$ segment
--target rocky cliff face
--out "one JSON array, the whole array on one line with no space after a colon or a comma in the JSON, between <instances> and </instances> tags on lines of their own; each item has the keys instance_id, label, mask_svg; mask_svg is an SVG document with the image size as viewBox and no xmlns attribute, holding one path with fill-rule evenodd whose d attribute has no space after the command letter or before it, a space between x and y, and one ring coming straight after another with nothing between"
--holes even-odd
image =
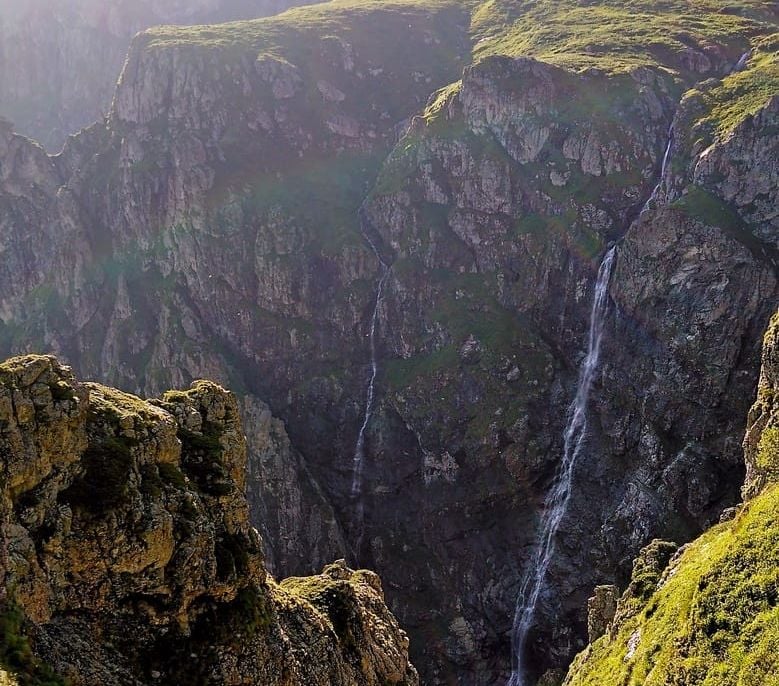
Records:
<instances>
[{"instance_id":1,"label":"rocky cliff face","mask_svg":"<svg viewBox=\"0 0 779 686\"><path fill-rule=\"evenodd\" d=\"M446 616L460 618L442 630L403 615L410 628L426 632L458 665L464 683L491 683L482 655L499 653L506 628L482 607L498 608L510 598L533 539L532 521L561 451L562 429L584 343L597 261L608 242L619 240L601 368L592 394L590 427L537 625L530 647L543 665L563 664L585 631L584 598L595 583L620 582L639 548L657 534L687 541L737 498L743 467L739 441L756 378L761 334L776 302L776 185L765 181L776 177L776 96L751 101L749 69L681 97L684 84L640 67L621 75L577 74L533 60L492 57L465 71L461 82L437 95L391 156L368 203L367 218L393 261L382 329L388 352L386 392L373 438L376 458L368 479L374 486L372 513L387 512L390 495L401 490L425 516L420 557L432 549L442 568L455 570L468 588L456 596L440 593ZM727 97L746 110L724 133L711 122L713 106ZM376 555L408 544L408 532L393 542L389 520L376 526ZM440 587L431 568L426 594ZM751 68L759 72L764 55L756 53ZM658 176L666 147L669 155L662 179ZM398 477L398 459L407 467Z\"/></svg>"},{"instance_id":2,"label":"rocky cliff face","mask_svg":"<svg viewBox=\"0 0 779 686\"><path fill-rule=\"evenodd\" d=\"M41 0L20 3L13 0L3 0L0 4L0 113L15 123L18 131L39 141L49 150L59 151L68 136L103 118L108 111L131 38L140 31L159 24L204 24L267 16L301 4L312 4L293 0L209 0L124 3L117 0L70 0L66 3L51 3Z\"/></svg>"},{"instance_id":3,"label":"rocky cliff face","mask_svg":"<svg viewBox=\"0 0 779 686\"><path fill-rule=\"evenodd\" d=\"M202 683L207 684L418 684L407 656L408 640L384 605L379 577L367 571L353 572L342 563L330 565L320 576L288 579L279 585L265 572L259 537L249 522L246 498L246 453L236 397L211 382L198 381L187 391L169 391L159 400L148 402L97 384L82 384L52 357L13 358L0 366L0 449L2 456L2 548L3 630L7 632L13 616L29 639L33 656L7 666L21 670L23 679L34 679L44 663L72 684ZM4 657L10 653L5 636Z\"/></svg>"},{"instance_id":4,"label":"rocky cliff face","mask_svg":"<svg viewBox=\"0 0 779 686\"><path fill-rule=\"evenodd\" d=\"M777 433L779 422L775 398L779 380L777 373L779 369L779 360L777 356L779 349L779 316L775 315L765 335L762 358L762 366L757 400L750 410L747 431L744 441L744 449L747 470L745 487L743 493L748 498L758 494L767 484L779 481L778 468L779 445L777 443Z\"/></svg>"},{"instance_id":5,"label":"rocky cliff face","mask_svg":"<svg viewBox=\"0 0 779 686\"><path fill-rule=\"evenodd\" d=\"M248 436L252 513L265 536L267 563L281 575L304 573L344 554L380 569L392 607L413 635L416 659L428 683L492 684L506 676L512 615L521 577L532 552L539 511L561 455L562 432L586 341L594 275L607 244L618 242L602 356L592 395L589 432L530 647L538 671L563 668L586 641L585 599L595 584L626 583L637 551L656 535L687 541L737 500L742 479L741 436L758 370L760 339L776 300L776 106L775 17L750 4L728 13L707 4L698 22L680 10L644 5L643 34L624 43L598 33L597 21L636 23L618 1L589 7L587 16L565 3L538 3L517 16L512 3L492 2L475 9L442 3L342 3L295 10L277 18L213 28L159 29L140 35L133 44L108 120L73 139L56 159L4 128L0 145L0 231L4 252L0 276L0 340L7 351L54 350L84 373L131 391L155 394L206 375L238 391ZM377 404L367 430L362 493L352 494L354 448L364 413L371 348L369 335L382 267L391 264L376 311ZM566 21L593 23L584 40Z\"/></svg>"}]
</instances>

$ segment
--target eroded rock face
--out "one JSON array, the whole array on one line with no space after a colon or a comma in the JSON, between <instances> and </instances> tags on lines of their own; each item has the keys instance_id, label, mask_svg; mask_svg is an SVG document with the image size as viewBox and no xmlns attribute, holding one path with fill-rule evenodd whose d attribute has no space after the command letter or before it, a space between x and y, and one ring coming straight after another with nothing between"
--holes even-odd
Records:
<instances>
[{"instance_id":1,"label":"eroded rock face","mask_svg":"<svg viewBox=\"0 0 779 686\"><path fill-rule=\"evenodd\" d=\"M266 567L273 572L277 568L287 575L308 573L311 569L321 569L340 550L344 555L349 549L338 519L324 492L312 474L300 452L292 445L282 421L273 417L267 405L247 395L242 402L242 413L245 422L253 431L247 435L248 449L252 457L248 465L247 492L250 505L250 517L262 533Z\"/></svg>"},{"instance_id":2,"label":"eroded rock face","mask_svg":"<svg viewBox=\"0 0 779 686\"><path fill-rule=\"evenodd\" d=\"M424 547L467 582L461 595L440 594L445 615L459 620L428 640L455 661L463 683L491 683L482 647L495 651L509 631L510 601L534 535L532 522L561 450L562 430L585 343L597 259L611 241L619 239L600 369L591 396L590 425L530 649L541 666L565 665L587 627L582 608L593 585L606 582L625 585L632 558L655 536L689 540L737 499L743 473L740 439L756 377L762 331L777 302L775 185L762 183L776 174L776 105L771 99L724 135L713 135L695 98L676 103L680 87L644 70L616 78L593 73L573 75L533 60L494 58L466 70L461 83L436 97L389 159L365 210L369 223L394 261L382 315L382 333L390 358L379 423L372 436L376 459L369 468L374 513L386 512L393 493L401 490L422 515ZM386 519L372 543L378 561L408 545L408 531L394 539ZM580 118L581 101L597 91L606 117ZM484 604L504 612L503 625L484 615ZM436 594L440 582L430 567L425 592ZM474 367L462 350L473 350L478 339L481 362ZM703 157L717 161L717 172L704 172ZM662 179L658 175L665 148L669 155ZM394 473L383 467L392 454ZM505 547L489 540L494 531Z\"/></svg>"},{"instance_id":3,"label":"eroded rock face","mask_svg":"<svg viewBox=\"0 0 779 686\"><path fill-rule=\"evenodd\" d=\"M765 335L762 356L762 366L757 399L749 412L747 432L743 444L747 471L743 493L746 498L754 496L767 484L779 480L779 462L776 457L779 452L779 410L776 399L776 391L779 386L779 365L779 316L775 314Z\"/></svg>"},{"instance_id":4,"label":"eroded rock face","mask_svg":"<svg viewBox=\"0 0 779 686\"><path fill-rule=\"evenodd\" d=\"M759 684L769 680L779 666L773 646L776 640L776 616L765 572L775 568L779 559L779 544L777 515L779 446L775 436L777 418L773 401L776 388L777 319L775 314L764 338L763 363L757 400L751 411L744 444L747 472L743 503L727 510L719 525L683 547L657 539L642 550L634 563L630 585L617 603L607 631L591 633L590 645L576 657L563 683L567 686L590 684L607 685L623 683L626 678L671 680L684 685L697 683L709 674L728 683L751 679ZM744 640L752 646L747 654L761 657L744 662L734 657L742 651ZM593 601L605 594L600 586ZM594 604L599 609L602 602L590 603L591 617ZM615 593L607 591L609 606Z\"/></svg>"},{"instance_id":5,"label":"eroded rock face","mask_svg":"<svg viewBox=\"0 0 779 686\"><path fill-rule=\"evenodd\" d=\"M594 590L594 594L588 601L587 609L588 611L588 637L591 644L605 633L614 618L617 602L619 596L617 587L612 585L607 585L603 586L597 586Z\"/></svg>"},{"instance_id":6,"label":"eroded rock face","mask_svg":"<svg viewBox=\"0 0 779 686\"><path fill-rule=\"evenodd\" d=\"M189 390L168 392L159 400L147 402L104 386L81 383L52 357L14 358L0 365L0 450L4 480L2 490L3 610L21 612L35 654L74 684L216 683L311 684L418 684L408 660L408 640L384 604L380 580L372 572L353 572L342 562L328 567L321 576L290 579L280 586L265 572L260 538L249 522L246 498L246 451L236 397L215 384L199 380Z\"/></svg>"},{"instance_id":7,"label":"eroded rock face","mask_svg":"<svg viewBox=\"0 0 779 686\"><path fill-rule=\"evenodd\" d=\"M314 4L300 0L211 0L150 2L145 0L129 3L112 0L71 0L53 5L43 0L3 0L0 4L0 113L15 123L19 132L36 140L54 153L61 149L67 137L102 119L108 111L131 39L138 32L158 24L204 24L267 16L301 4Z\"/></svg>"}]
</instances>

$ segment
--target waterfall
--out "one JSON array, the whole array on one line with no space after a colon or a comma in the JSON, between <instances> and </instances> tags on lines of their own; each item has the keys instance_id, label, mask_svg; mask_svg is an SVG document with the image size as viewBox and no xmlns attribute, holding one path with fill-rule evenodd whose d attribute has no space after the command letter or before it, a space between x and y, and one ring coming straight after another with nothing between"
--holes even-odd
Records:
<instances>
[{"instance_id":1,"label":"waterfall","mask_svg":"<svg viewBox=\"0 0 779 686\"><path fill-rule=\"evenodd\" d=\"M674 140L674 131L672 123L668 132L668 138L667 143L663 157L661 166L660 175L657 183L653 189L651 194L643 206L640 213L642 215L655 203L663 185Z\"/></svg>"},{"instance_id":2,"label":"waterfall","mask_svg":"<svg viewBox=\"0 0 779 686\"><path fill-rule=\"evenodd\" d=\"M362 423L359 430L353 458L353 468L351 494L352 499L356 504L356 510L355 514L357 527L355 550L358 554L362 542L364 507L362 494L365 453L365 442L366 434L374 409L376 380L378 375L377 336L378 322L381 304L386 283L390 274L390 266L383 260L375 243L366 232L364 236L380 264L382 272L378 285L371 320L369 336L371 371L367 388Z\"/></svg>"},{"instance_id":3,"label":"waterfall","mask_svg":"<svg viewBox=\"0 0 779 686\"><path fill-rule=\"evenodd\" d=\"M512 673L508 686L527 686L524 656L528 635L533 624L538 603L555 549L555 537L570 500L575 466L587 433L587 406L591 390L599 364L601 344L608 308L610 281L616 253L616 246L612 246L605 255L599 267L590 319L588 350L580 371L576 395L568 410L564 439L563 457L553 486L546 498L538 539L534 556L523 577L514 617L512 637Z\"/></svg>"},{"instance_id":4,"label":"waterfall","mask_svg":"<svg viewBox=\"0 0 779 686\"><path fill-rule=\"evenodd\" d=\"M742 54L735 66L732 72L737 72L743 70L750 56L750 52L749 51Z\"/></svg>"}]
</instances>

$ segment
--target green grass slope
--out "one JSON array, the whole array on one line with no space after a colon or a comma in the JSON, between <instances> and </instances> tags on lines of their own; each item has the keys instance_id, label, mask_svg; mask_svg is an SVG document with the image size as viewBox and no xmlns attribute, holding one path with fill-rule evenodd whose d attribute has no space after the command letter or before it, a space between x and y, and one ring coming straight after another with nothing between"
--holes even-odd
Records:
<instances>
[{"instance_id":1,"label":"green grass slope","mask_svg":"<svg viewBox=\"0 0 779 686\"><path fill-rule=\"evenodd\" d=\"M565 686L776 686L779 682L779 485L773 485L745 506L735 520L717 526L689 545L665 573L659 587L633 615L596 642L577 658L569 673Z\"/></svg>"},{"instance_id":2,"label":"green grass slope","mask_svg":"<svg viewBox=\"0 0 779 686\"><path fill-rule=\"evenodd\" d=\"M474 15L472 30L477 42L475 52L477 57L496 54L529 55L538 59L574 69L597 67L609 71L624 71L638 66L665 65L673 67L679 64L679 58L690 48L704 49L717 45L722 46L735 57L748 48L752 37L766 33L767 25L776 24L777 16L770 4L759 0L746 0L728 5L717 0L561 0L557 1L541 0L489 0L479 6Z\"/></svg>"},{"instance_id":3,"label":"green grass slope","mask_svg":"<svg viewBox=\"0 0 779 686\"><path fill-rule=\"evenodd\" d=\"M705 136L708 142L724 138L744 120L760 111L771 99L779 94L779 33L756 40L754 49L746 63L745 68L726 77L709 89L692 89L685 94L689 98L698 98L701 115L691 128L696 134Z\"/></svg>"}]
</instances>

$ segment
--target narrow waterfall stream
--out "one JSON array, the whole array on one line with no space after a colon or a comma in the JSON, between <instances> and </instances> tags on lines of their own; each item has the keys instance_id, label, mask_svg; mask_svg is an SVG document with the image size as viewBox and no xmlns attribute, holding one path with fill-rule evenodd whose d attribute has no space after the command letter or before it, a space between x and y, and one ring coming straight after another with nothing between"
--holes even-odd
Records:
<instances>
[{"instance_id":1,"label":"narrow waterfall stream","mask_svg":"<svg viewBox=\"0 0 779 686\"><path fill-rule=\"evenodd\" d=\"M358 435L353 458L353 465L351 495L352 500L355 504L356 529L357 533L354 549L358 555L362 542L364 511L363 488L363 476L365 457L365 443L366 433L374 410L376 381L378 373L377 338L378 319L385 286L391 271L390 266L383 259L376 245L366 233L364 236L380 264L382 274L378 284L371 321L369 336L371 371L367 389L362 423Z\"/></svg>"},{"instance_id":2,"label":"narrow waterfall stream","mask_svg":"<svg viewBox=\"0 0 779 686\"><path fill-rule=\"evenodd\" d=\"M674 140L674 130L672 124L668 132L667 143L663 157L662 162L659 179L650 196L644 204L640 213L642 215L649 210L656 200L663 186L664 180L666 175L667 167L670 158Z\"/></svg>"},{"instance_id":3,"label":"narrow waterfall stream","mask_svg":"<svg viewBox=\"0 0 779 686\"><path fill-rule=\"evenodd\" d=\"M533 626L538 604L555 550L555 537L566 511L571 494L575 466L587 434L587 407L592 386L599 365L601 344L609 303L609 287L617 249L615 244L605 254L599 267L590 318L588 346L587 354L580 369L576 394L568 410L566 427L564 433L563 455L553 484L546 498L534 555L523 576L517 601L512 630L512 672L507 686L530 686L525 656L529 633ZM673 122L669 128L658 181L641 210L639 217L652 207L662 190L674 142Z\"/></svg>"},{"instance_id":4,"label":"narrow waterfall stream","mask_svg":"<svg viewBox=\"0 0 779 686\"><path fill-rule=\"evenodd\" d=\"M743 70L750 56L750 52L748 51L741 55L733 70L735 72Z\"/></svg>"},{"instance_id":5,"label":"narrow waterfall stream","mask_svg":"<svg viewBox=\"0 0 779 686\"><path fill-rule=\"evenodd\" d=\"M591 389L599 364L601 344L608 308L609 285L616 253L616 246L612 246L606 253L599 267L590 319L588 351L581 368L575 397L568 411L568 418L564 436L563 457L553 486L547 496L535 553L522 581L514 619L512 641L512 674L508 686L526 686L526 670L524 659L527 637L533 625L538 602L555 549L555 536L566 510L571 493L574 468L587 432L587 406Z\"/></svg>"}]
</instances>

